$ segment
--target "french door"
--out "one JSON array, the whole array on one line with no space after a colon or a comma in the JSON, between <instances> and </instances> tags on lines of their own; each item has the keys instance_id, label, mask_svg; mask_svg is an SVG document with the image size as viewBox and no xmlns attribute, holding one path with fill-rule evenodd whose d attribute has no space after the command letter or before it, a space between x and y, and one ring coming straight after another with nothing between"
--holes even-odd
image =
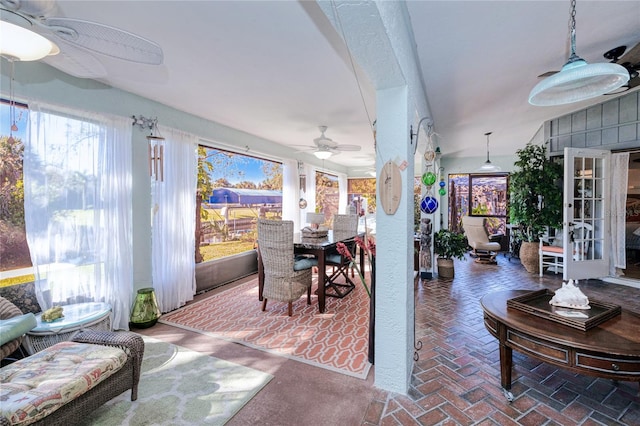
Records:
<instances>
[{"instance_id":1,"label":"french door","mask_svg":"<svg viewBox=\"0 0 640 426\"><path fill-rule=\"evenodd\" d=\"M579 148L565 148L564 159L563 239L565 266L563 270L563 280L576 279L598 278L607 276L609 268L609 215L610 209L609 202L610 151Z\"/></svg>"}]
</instances>

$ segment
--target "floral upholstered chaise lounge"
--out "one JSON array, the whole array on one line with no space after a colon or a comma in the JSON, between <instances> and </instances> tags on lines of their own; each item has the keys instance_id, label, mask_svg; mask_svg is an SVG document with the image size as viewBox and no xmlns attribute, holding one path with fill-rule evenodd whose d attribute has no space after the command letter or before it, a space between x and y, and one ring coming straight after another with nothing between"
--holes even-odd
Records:
<instances>
[{"instance_id":1,"label":"floral upholstered chaise lounge","mask_svg":"<svg viewBox=\"0 0 640 426\"><path fill-rule=\"evenodd\" d=\"M60 342L33 355L19 360L0 369L0 425L19 425L36 424L40 425L76 424L85 419L87 415L114 397L131 388L131 401L137 400L137 391L144 348L144 342L138 334L127 332L81 331L70 341Z\"/></svg>"}]
</instances>

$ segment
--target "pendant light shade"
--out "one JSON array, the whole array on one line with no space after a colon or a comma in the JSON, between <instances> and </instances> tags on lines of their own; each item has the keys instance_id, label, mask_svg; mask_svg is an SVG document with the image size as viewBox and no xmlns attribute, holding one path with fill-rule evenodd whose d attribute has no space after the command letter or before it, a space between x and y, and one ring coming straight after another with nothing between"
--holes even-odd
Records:
<instances>
[{"instance_id":1,"label":"pendant light shade","mask_svg":"<svg viewBox=\"0 0 640 426\"><path fill-rule=\"evenodd\" d=\"M538 106L548 106L559 105L581 101L595 97L614 91L628 82L630 73L622 66L614 63L601 63L589 64L576 54L576 32L575 11L576 0L571 0L570 27L570 55L567 62L558 73L544 79L533 88L529 96L529 103Z\"/></svg>"},{"instance_id":2,"label":"pendant light shade","mask_svg":"<svg viewBox=\"0 0 640 426\"><path fill-rule=\"evenodd\" d=\"M324 160L329 158L332 156L332 152L328 150L324 150L322 149L312 153L319 159Z\"/></svg>"},{"instance_id":3,"label":"pendant light shade","mask_svg":"<svg viewBox=\"0 0 640 426\"><path fill-rule=\"evenodd\" d=\"M45 56L59 54L59 48L46 38L30 30L0 19L0 55L12 60L27 61L33 61L41 59Z\"/></svg>"},{"instance_id":4,"label":"pendant light shade","mask_svg":"<svg viewBox=\"0 0 640 426\"><path fill-rule=\"evenodd\" d=\"M485 173L500 172L501 168L498 166L491 163L489 156L489 136L493 133L488 131L485 135L487 139L487 159L485 163L478 169L477 170L478 173Z\"/></svg>"},{"instance_id":5,"label":"pendant light shade","mask_svg":"<svg viewBox=\"0 0 640 426\"><path fill-rule=\"evenodd\" d=\"M627 83L629 79L629 72L620 65L612 63L601 63L589 64L578 57L576 61L566 63L561 71L539 82L531 91L529 97L529 103L538 106L551 106L577 102L605 94L615 90Z\"/></svg>"}]
</instances>

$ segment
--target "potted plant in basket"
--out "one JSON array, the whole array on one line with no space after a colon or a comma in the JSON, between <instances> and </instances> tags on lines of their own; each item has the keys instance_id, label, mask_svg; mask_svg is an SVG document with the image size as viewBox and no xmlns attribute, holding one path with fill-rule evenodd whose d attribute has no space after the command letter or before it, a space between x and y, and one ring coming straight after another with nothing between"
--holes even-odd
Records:
<instances>
[{"instance_id":1,"label":"potted plant in basket","mask_svg":"<svg viewBox=\"0 0 640 426\"><path fill-rule=\"evenodd\" d=\"M561 165L550 160L546 154L546 146L528 143L524 148L515 151L518 158L514 164L517 169L510 174L509 183L510 192L509 213L511 224L517 226L518 235L522 241L519 254L521 262L527 271L531 273L538 273L538 257L539 239L547 227L559 228L562 222L562 169Z\"/></svg>"},{"instance_id":2,"label":"potted plant in basket","mask_svg":"<svg viewBox=\"0 0 640 426\"><path fill-rule=\"evenodd\" d=\"M453 232L447 229L440 229L434 236L434 251L438 256L437 260L438 272L439 277L444 278L454 278L454 266L453 259L456 258L460 260L465 260L464 256L467 251L468 244L464 234Z\"/></svg>"}]
</instances>

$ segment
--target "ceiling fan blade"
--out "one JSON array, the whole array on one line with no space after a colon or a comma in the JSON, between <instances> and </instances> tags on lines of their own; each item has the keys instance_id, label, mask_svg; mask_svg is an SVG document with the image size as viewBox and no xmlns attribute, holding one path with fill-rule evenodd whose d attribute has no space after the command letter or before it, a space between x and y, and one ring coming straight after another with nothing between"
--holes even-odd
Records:
<instances>
[{"instance_id":1,"label":"ceiling fan blade","mask_svg":"<svg viewBox=\"0 0 640 426\"><path fill-rule=\"evenodd\" d=\"M107 77L107 72L101 61L92 54L84 49L79 48L63 41L58 41L61 53L43 58L42 61L66 73L79 78L88 78L97 79Z\"/></svg>"},{"instance_id":2,"label":"ceiling fan blade","mask_svg":"<svg viewBox=\"0 0 640 426\"><path fill-rule=\"evenodd\" d=\"M345 144L341 145L337 145L335 148L336 150L343 151L360 151L361 149L361 147L357 145L350 145Z\"/></svg>"},{"instance_id":3,"label":"ceiling fan blade","mask_svg":"<svg viewBox=\"0 0 640 426\"><path fill-rule=\"evenodd\" d=\"M617 62L617 63L621 64L627 62L631 64L639 64L640 62L640 43L637 43L634 47L626 52Z\"/></svg>"},{"instance_id":4,"label":"ceiling fan blade","mask_svg":"<svg viewBox=\"0 0 640 426\"><path fill-rule=\"evenodd\" d=\"M555 74L559 72L560 71L548 71L544 73L537 76L539 78L545 78Z\"/></svg>"},{"instance_id":5,"label":"ceiling fan blade","mask_svg":"<svg viewBox=\"0 0 640 426\"><path fill-rule=\"evenodd\" d=\"M155 65L160 65L163 61L163 52L161 47L156 43L126 31L103 24L73 18L56 17L52 18L46 18L42 24L59 38L71 44L112 57L129 61Z\"/></svg>"}]
</instances>

